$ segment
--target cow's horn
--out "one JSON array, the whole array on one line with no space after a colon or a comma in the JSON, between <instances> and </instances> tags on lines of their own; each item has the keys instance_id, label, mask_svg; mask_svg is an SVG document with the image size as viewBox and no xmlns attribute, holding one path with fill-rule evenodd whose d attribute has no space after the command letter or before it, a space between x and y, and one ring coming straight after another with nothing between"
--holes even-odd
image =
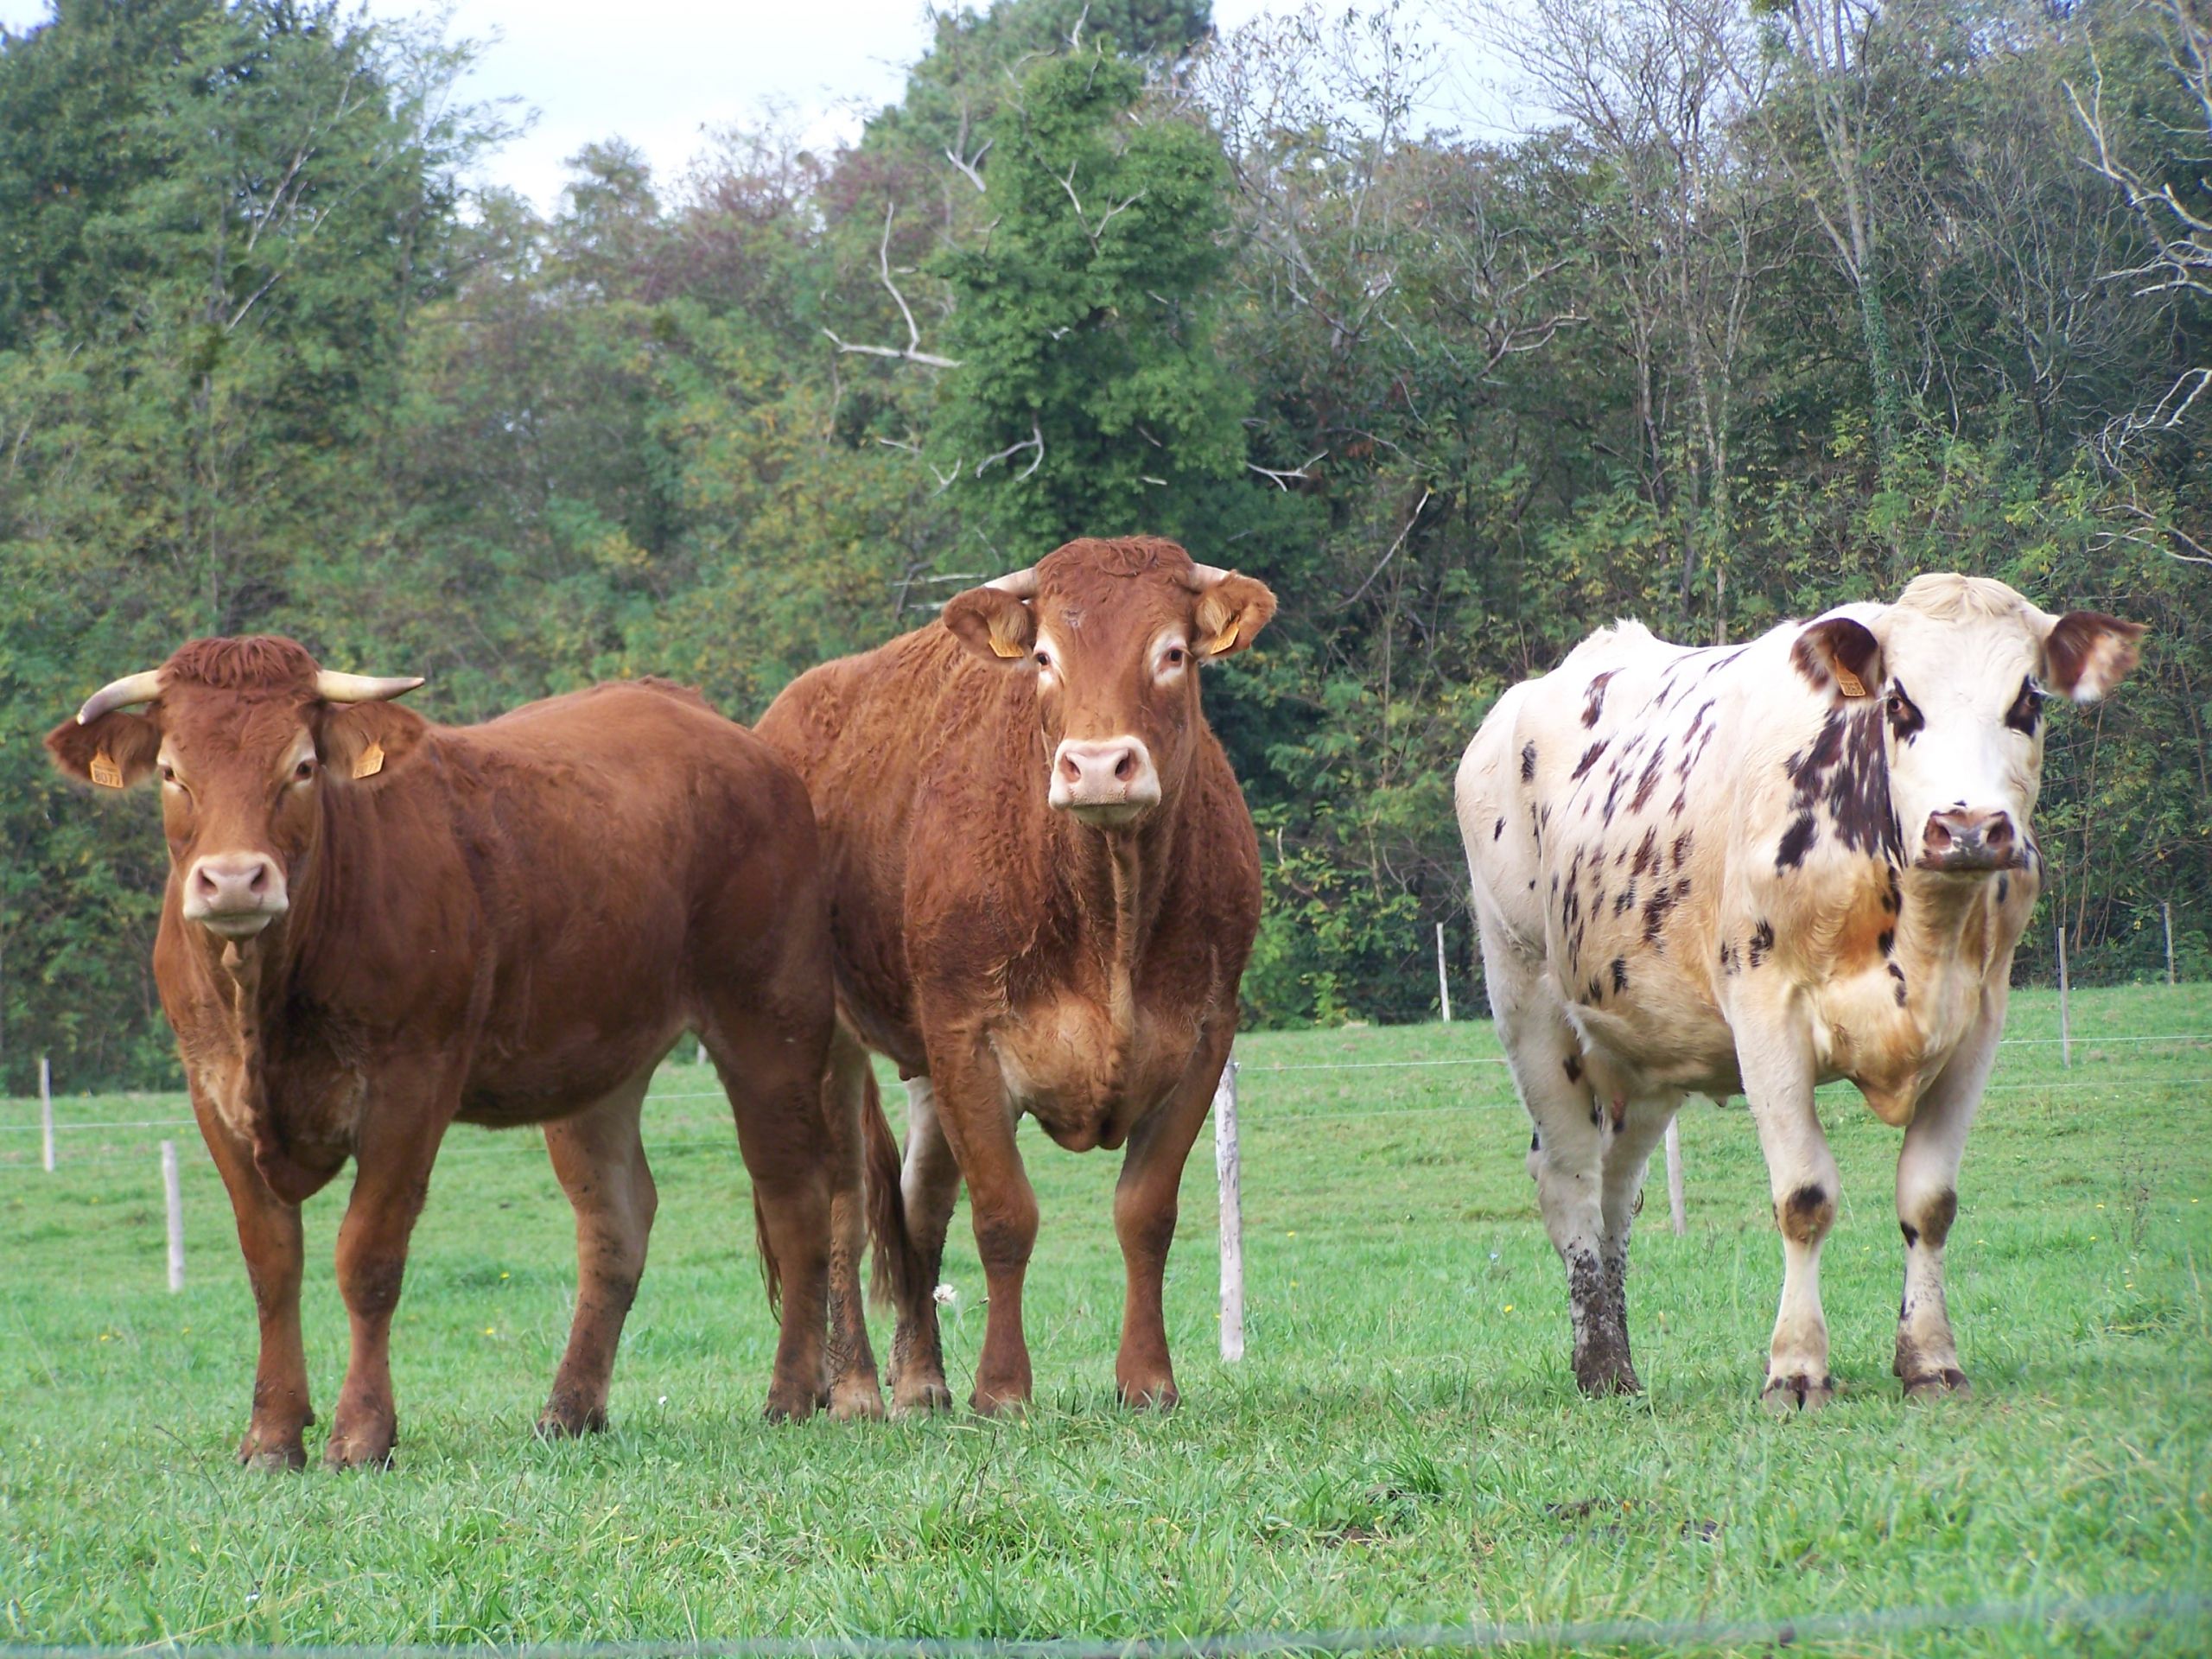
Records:
<instances>
[{"instance_id":1,"label":"cow's horn","mask_svg":"<svg viewBox=\"0 0 2212 1659\"><path fill-rule=\"evenodd\" d=\"M79 725L85 725L116 709L142 705L156 700L160 695L159 670L148 670L117 679L99 690L81 706L76 718Z\"/></svg>"},{"instance_id":2,"label":"cow's horn","mask_svg":"<svg viewBox=\"0 0 2212 1659\"><path fill-rule=\"evenodd\" d=\"M1188 574L1184 579L1185 584L1192 592L1201 592L1222 581L1232 572L1222 568L1192 561Z\"/></svg>"},{"instance_id":3,"label":"cow's horn","mask_svg":"<svg viewBox=\"0 0 2212 1659\"><path fill-rule=\"evenodd\" d=\"M317 695L329 702L349 703L383 701L405 694L424 683L423 677L372 677L320 670L316 683Z\"/></svg>"},{"instance_id":4,"label":"cow's horn","mask_svg":"<svg viewBox=\"0 0 2212 1659\"><path fill-rule=\"evenodd\" d=\"M1034 598L1039 591L1039 580L1034 566L999 577L984 584L987 588L1021 599Z\"/></svg>"}]
</instances>

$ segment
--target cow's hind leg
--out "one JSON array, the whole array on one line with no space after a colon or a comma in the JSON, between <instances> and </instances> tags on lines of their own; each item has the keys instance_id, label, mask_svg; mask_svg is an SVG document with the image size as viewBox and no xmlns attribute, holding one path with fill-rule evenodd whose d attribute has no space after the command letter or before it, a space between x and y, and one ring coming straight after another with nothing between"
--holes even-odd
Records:
<instances>
[{"instance_id":1,"label":"cow's hind leg","mask_svg":"<svg viewBox=\"0 0 2212 1659\"><path fill-rule=\"evenodd\" d=\"M882 1418L885 1406L867 1325L861 1272L867 1254L868 1227L865 1179L866 1114L880 1109L871 1095L868 1054L841 1028L833 1039L821 1100L832 1166L827 1360L830 1413L839 1421Z\"/></svg>"},{"instance_id":2,"label":"cow's hind leg","mask_svg":"<svg viewBox=\"0 0 2212 1659\"><path fill-rule=\"evenodd\" d=\"M898 1306L893 1354L893 1408L901 1414L950 1408L953 1399L945 1376L939 1319L934 1291L941 1268L948 1230L961 1184L960 1172L940 1119L935 1090L928 1077L916 1077L907 1082L908 1111L907 1135L900 1177L901 1200L918 1271Z\"/></svg>"},{"instance_id":3,"label":"cow's hind leg","mask_svg":"<svg viewBox=\"0 0 2212 1659\"><path fill-rule=\"evenodd\" d=\"M1588 1395L1637 1391L1641 1388L1632 1366L1618 1279L1605 1269L1603 1178L1609 1120L1594 1098L1562 1001L1539 964L1499 938L1503 926L1485 917L1483 931L1485 974L1498 1027L1517 1089L1535 1128L1528 1162L1547 1230L1567 1270L1573 1336L1573 1368L1579 1387Z\"/></svg>"},{"instance_id":4,"label":"cow's hind leg","mask_svg":"<svg viewBox=\"0 0 2212 1659\"><path fill-rule=\"evenodd\" d=\"M1601 1103L1600 1135L1604 1142L1601 1182L1602 1232L1599 1258L1606 1278L1608 1306L1618 1309L1622 1321L1620 1337L1624 1357L1628 1351L1625 1285L1632 1224L1639 1205L1651 1154L1662 1138L1680 1103L1676 1100L1629 1102L1617 1117L1611 1103ZM1632 1366L1629 1367L1628 1387L1637 1387Z\"/></svg>"},{"instance_id":5,"label":"cow's hind leg","mask_svg":"<svg viewBox=\"0 0 2212 1659\"><path fill-rule=\"evenodd\" d=\"M642 1274L658 1198L639 1132L641 1104L652 1075L648 1069L595 1104L543 1128L550 1160L575 1212L578 1263L577 1296L569 1338L537 1430L548 1439L573 1436L604 1429L610 1380L621 1332Z\"/></svg>"},{"instance_id":6,"label":"cow's hind leg","mask_svg":"<svg viewBox=\"0 0 2212 1659\"><path fill-rule=\"evenodd\" d=\"M303 1248L300 1209L276 1198L254 1166L250 1146L236 1137L204 1094L194 1087L191 1099L205 1139L229 1193L259 1323L260 1338L250 1420L237 1455L241 1465L261 1470L298 1470L305 1465L302 1429L314 1422L300 1319Z\"/></svg>"},{"instance_id":7,"label":"cow's hind leg","mask_svg":"<svg viewBox=\"0 0 2212 1659\"><path fill-rule=\"evenodd\" d=\"M715 1061L733 1108L743 1160L752 1178L759 1242L780 1313L779 1339L764 1414L772 1420L803 1419L829 1402L826 1335L830 1256L833 1154L822 1107L827 1033L812 1042L795 1040L789 1020L734 1004L711 1012L703 1023L702 1041Z\"/></svg>"}]
</instances>

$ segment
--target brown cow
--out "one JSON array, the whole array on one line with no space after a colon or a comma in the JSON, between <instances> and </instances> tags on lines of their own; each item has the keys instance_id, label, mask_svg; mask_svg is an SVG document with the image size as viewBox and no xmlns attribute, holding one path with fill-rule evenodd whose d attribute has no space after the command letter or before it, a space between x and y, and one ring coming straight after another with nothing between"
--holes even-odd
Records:
<instances>
[{"instance_id":1,"label":"brown cow","mask_svg":"<svg viewBox=\"0 0 2212 1659\"><path fill-rule=\"evenodd\" d=\"M954 597L936 625L803 675L772 706L758 728L806 778L822 828L831 889L840 1014L829 1093L849 1102L872 1090L867 1049L887 1054L910 1080L911 1118L903 1171L880 1111L867 1112L880 1261L897 1306L893 1405L901 1411L949 1404L932 1292L957 1187L965 1177L988 1293L988 1325L970 1403L982 1413L1023 1404L1033 1390L1020 1301L1039 1213L1014 1140L1024 1111L1069 1149L1128 1147L1114 1206L1128 1285L1116 1382L1125 1402L1169 1406L1176 1400L1160 1294L1183 1166L1229 1053L1262 898L1255 836L1234 776L1201 711L1197 666L1249 645L1275 609L1259 581L1198 564L1172 542L1144 539L1071 542L1028 569ZM832 1288L832 1331L858 1324L857 1284L842 1280Z\"/></svg>"},{"instance_id":2,"label":"brown cow","mask_svg":"<svg viewBox=\"0 0 2212 1659\"><path fill-rule=\"evenodd\" d=\"M758 1236L783 1315L768 1413L804 1416L823 1393L831 1170L860 1156L858 1126L824 1123L818 1086L835 1017L818 852L804 790L769 750L688 691L652 682L608 685L531 705L480 727L439 728L386 701L421 683L324 672L296 642L262 638L192 641L156 670L111 683L46 740L65 772L118 789L158 771L171 865L153 959L200 1126L230 1192L260 1319L260 1357L242 1462L297 1468L311 1412L300 1326L301 1205L353 1156L357 1172L336 1249L353 1346L324 1460L334 1467L386 1463L397 1438L386 1344L411 1232L448 1124L543 1125L551 1163L576 1212L580 1283L572 1333L538 1427L557 1436L601 1427L617 1340L641 1272L656 1200L638 1126L653 1069L686 1026L697 1029L722 1074L754 1186ZM871 1357L840 1353L835 1405L880 1411Z\"/></svg>"}]
</instances>

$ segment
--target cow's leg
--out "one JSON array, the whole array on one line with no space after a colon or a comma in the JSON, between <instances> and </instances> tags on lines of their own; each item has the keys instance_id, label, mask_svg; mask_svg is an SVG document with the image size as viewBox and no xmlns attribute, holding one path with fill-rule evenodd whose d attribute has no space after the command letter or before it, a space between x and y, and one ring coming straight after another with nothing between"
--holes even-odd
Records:
<instances>
[{"instance_id":1,"label":"cow's leg","mask_svg":"<svg viewBox=\"0 0 2212 1659\"><path fill-rule=\"evenodd\" d=\"M1122 1332L1116 1363L1117 1391L1124 1405L1171 1408L1179 1402L1164 1324L1163 1294L1164 1271L1177 1223L1179 1185L1189 1153L1204 1125L1234 1039L1234 1025L1226 1022L1207 1033L1175 1091L1131 1134L1116 1194L1115 1223L1125 1262L1126 1286Z\"/></svg>"},{"instance_id":2,"label":"cow's leg","mask_svg":"<svg viewBox=\"0 0 2212 1659\"><path fill-rule=\"evenodd\" d=\"M994 1058L978 1037L930 1045L931 1075L937 1091L937 1116L968 1185L974 1231L985 1276L988 1303L985 1337L969 1402L973 1410L987 1414L1026 1407L1033 1390L1032 1367L1024 1334L1021 1305L1026 1273L1039 1226L1039 1207L1015 1142L1015 1118Z\"/></svg>"},{"instance_id":3,"label":"cow's leg","mask_svg":"<svg viewBox=\"0 0 2212 1659\"><path fill-rule=\"evenodd\" d=\"M926 1077L908 1080L908 1123L901 1178L901 1196L909 1236L920 1272L899 1310L893 1361L893 1408L901 1414L943 1409L953 1403L944 1372L938 1313L933 1291L941 1268L947 1233L960 1186L960 1170L940 1120L934 1087Z\"/></svg>"},{"instance_id":4,"label":"cow's leg","mask_svg":"<svg viewBox=\"0 0 2212 1659\"><path fill-rule=\"evenodd\" d=\"M1897 1210L1905 1249L1905 1267L1893 1366L1909 1398L1972 1391L1959 1361L1944 1296L1943 1271L1945 1244L1957 1211L1956 1178L1969 1128L1993 1062L2004 1018L2005 982L1999 977L1973 1032L1922 1099L1904 1134L1897 1176Z\"/></svg>"},{"instance_id":5,"label":"cow's leg","mask_svg":"<svg viewBox=\"0 0 2212 1659\"><path fill-rule=\"evenodd\" d=\"M1594 1098L1563 1002L1541 966L1505 938L1506 926L1491 912L1484 915L1482 931L1486 982L1514 1081L1535 1128L1529 1160L1545 1226L1567 1271L1573 1341L1572 1366L1580 1390L1592 1395L1639 1391L1615 1279L1605 1270L1603 1175L1610 1117Z\"/></svg>"},{"instance_id":6,"label":"cow's leg","mask_svg":"<svg viewBox=\"0 0 2212 1659\"><path fill-rule=\"evenodd\" d=\"M349 1359L323 1460L329 1467L385 1466L397 1442L396 1412L389 1363L389 1328L400 1296L410 1232L427 1198L429 1178L443 1133L458 1103L458 1089L426 1086L419 1091L380 1090L365 1111L355 1154L356 1175L337 1243L337 1277L351 1323Z\"/></svg>"},{"instance_id":7,"label":"cow's leg","mask_svg":"<svg viewBox=\"0 0 2212 1659\"><path fill-rule=\"evenodd\" d=\"M1796 1038L1779 1031L1744 1035L1739 1027L1738 1054L1747 1097L1768 1168L1772 1205L1783 1244L1784 1282L1761 1399L1777 1411L1819 1407L1834 1396L1834 1382L1828 1366L1828 1338L1818 1290L1820 1250L1836 1214L1840 1192L1839 1172L1816 1114L1811 1058Z\"/></svg>"},{"instance_id":8,"label":"cow's leg","mask_svg":"<svg viewBox=\"0 0 2212 1659\"><path fill-rule=\"evenodd\" d=\"M537 1428L546 1438L563 1438L604 1429L610 1379L620 1334L643 1272L658 1198L639 1132L641 1104L652 1075L648 1070L583 1111L543 1126L550 1161L575 1211L578 1265L577 1296L569 1342Z\"/></svg>"},{"instance_id":9,"label":"cow's leg","mask_svg":"<svg viewBox=\"0 0 2212 1659\"><path fill-rule=\"evenodd\" d=\"M1680 1103L1679 1100L1630 1102L1620 1118L1605 1122L1601 1184L1602 1231L1600 1257L1606 1281L1608 1306L1618 1310L1621 1319L1620 1338L1624 1354L1628 1352L1625 1287L1631 1230L1653 1149L1661 1141Z\"/></svg>"},{"instance_id":10,"label":"cow's leg","mask_svg":"<svg viewBox=\"0 0 2212 1659\"><path fill-rule=\"evenodd\" d=\"M238 1453L239 1462L251 1468L296 1470L305 1465L302 1429L314 1422L299 1313L303 1250L300 1209L276 1197L254 1166L250 1144L235 1136L206 1095L196 1085L191 1091L192 1103L205 1140L229 1194L257 1315L260 1337L251 1416Z\"/></svg>"},{"instance_id":11,"label":"cow's leg","mask_svg":"<svg viewBox=\"0 0 2212 1659\"><path fill-rule=\"evenodd\" d=\"M841 1028L833 1039L821 1102L832 1168L827 1359L830 1411L838 1421L882 1418L884 1405L867 1325L861 1269L868 1251L868 1210L865 1183L865 1113L875 1109L868 1096L868 1055Z\"/></svg>"},{"instance_id":12,"label":"cow's leg","mask_svg":"<svg viewBox=\"0 0 2212 1659\"><path fill-rule=\"evenodd\" d=\"M827 1330L831 1231L833 1156L823 1108L825 1046L791 1040L785 1020L747 1008L728 1007L708 1018L701 1034L732 1103L742 1156L752 1179L759 1244L780 1303L779 1340L764 1414L772 1420L802 1419L828 1403Z\"/></svg>"}]
</instances>

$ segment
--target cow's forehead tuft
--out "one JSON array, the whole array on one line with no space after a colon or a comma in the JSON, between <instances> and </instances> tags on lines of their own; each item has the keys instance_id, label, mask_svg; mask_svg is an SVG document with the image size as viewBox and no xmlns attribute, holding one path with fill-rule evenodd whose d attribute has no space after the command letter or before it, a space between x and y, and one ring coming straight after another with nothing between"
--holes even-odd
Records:
<instances>
[{"instance_id":1,"label":"cow's forehead tuft","mask_svg":"<svg viewBox=\"0 0 2212 1659\"><path fill-rule=\"evenodd\" d=\"M175 651L162 670L167 684L194 684L217 690L313 690L318 671L317 661L296 641L280 636L252 636L238 638L213 638L191 640Z\"/></svg>"},{"instance_id":2,"label":"cow's forehead tuft","mask_svg":"<svg viewBox=\"0 0 2212 1659\"><path fill-rule=\"evenodd\" d=\"M1135 537L1120 538L1080 538L1067 543L1040 561L1038 569L1040 581L1064 580L1084 572L1116 576L1139 576L1160 570L1178 576L1193 563L1181 545L1160 537Z\"/></svg>"}]
</instances>

